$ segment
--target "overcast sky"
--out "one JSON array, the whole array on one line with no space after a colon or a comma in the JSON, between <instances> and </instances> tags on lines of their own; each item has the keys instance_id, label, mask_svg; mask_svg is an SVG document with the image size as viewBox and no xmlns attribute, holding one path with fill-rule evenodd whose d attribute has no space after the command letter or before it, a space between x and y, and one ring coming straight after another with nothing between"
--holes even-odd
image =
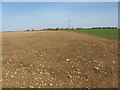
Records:
<instances>
[{"instance_id":1,"label":"overcast sky","mask_svg":"<svg viewBox=\"0 0 120 90\"><path fill-rule=\"evenodd\" d=\"M71 27L75 28L82 27L88 27L107 26L117 26L118 12L118 3L116 2L88 2L55 2L15 2L3 2L2 6L3 10L3 14L2 12L3 18L3 31L11 30L14 31L19 30L34 29L53 28L67 28L68 26L68 19L71 19Z\"/></svg>"}]
</instances>

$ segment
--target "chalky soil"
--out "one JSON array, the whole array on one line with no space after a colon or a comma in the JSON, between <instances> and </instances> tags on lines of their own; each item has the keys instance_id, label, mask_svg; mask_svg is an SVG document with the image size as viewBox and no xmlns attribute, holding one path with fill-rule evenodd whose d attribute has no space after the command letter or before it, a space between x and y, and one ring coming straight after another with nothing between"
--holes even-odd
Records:
<instances>
[{"instance_id":1,"label":"chalky soil","mask_svg":"<svg viewBox=\"0 0 120 90\"><path fill-rule=\"evenodd\" d=\"M33 31L31 32L3 32L3 39L2 44L3 48L2 53L2 58L3 80L3 88L117 88L118 86L118 78L117 74L118 68L118 59L117 61L118 54L117 52L118 48L118 44L117 40L103 38L79 33L75 32L63 31Z\"/></svg>"}]
</instances>

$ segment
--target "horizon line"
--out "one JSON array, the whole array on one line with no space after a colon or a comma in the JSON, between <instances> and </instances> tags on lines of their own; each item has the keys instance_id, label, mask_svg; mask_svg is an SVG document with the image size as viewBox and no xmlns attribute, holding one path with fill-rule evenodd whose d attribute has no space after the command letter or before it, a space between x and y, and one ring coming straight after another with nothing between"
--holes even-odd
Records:
<instances>
[{"instance_id":1,"label":"horizon line","mask_svg":"<svg viewBox=\"0 0 120 90\"><path fill-rule=\"evenodd\" d=\"M81 29L89 29L98 28L102 29L106 28L115 29L120 29L118 26L106 26L102 27L98 26L99 27L79 27L80 30ZM7 32L11 31L9 32L16 31L24 31L28 30L33 31L31 30L35 31L33 30L39 30L52 29L58 29L56 28L49 28L51 27L48 28L36 29L31 28L31 29L18 30L0 30L3 32ZM69 29L77 29L78 27L74 28L72 27ZM62 28L57 28L60 29L67 29L69 28L64 28L60 27Z\"/></svg>"}]
</instances>

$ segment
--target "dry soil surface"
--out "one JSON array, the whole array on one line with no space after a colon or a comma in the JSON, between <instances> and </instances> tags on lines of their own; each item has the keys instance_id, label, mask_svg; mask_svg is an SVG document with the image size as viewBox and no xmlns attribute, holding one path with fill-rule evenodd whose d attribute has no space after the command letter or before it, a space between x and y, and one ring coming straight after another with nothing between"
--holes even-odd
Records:
<instances>
[{"instance_id":1,"label":"dry soil surface","mask_svg":"<svg viewBox=\"0 0 120 90\"><path fill-rule=\"evenodd\" d=\"M106 88L114 88L118 87L118 78L117 74L118 68L118 61L117 59L118 55L117 51L118 47L118 43L117 40L109 39L83 34L77 32L61 31L34 31L30 32L3 32L2 35L3 40L2 43L3 48L2 52L3 58L2 56L3 80L3 88L99 88L97 87Z\"/></svg>"}]
</instances>

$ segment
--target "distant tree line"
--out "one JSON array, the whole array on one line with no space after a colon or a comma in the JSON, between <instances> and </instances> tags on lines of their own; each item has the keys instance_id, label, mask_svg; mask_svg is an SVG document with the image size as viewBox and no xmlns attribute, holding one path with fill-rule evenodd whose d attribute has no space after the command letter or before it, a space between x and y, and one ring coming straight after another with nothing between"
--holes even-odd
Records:
<instances>
[{"instance_id":1,"label":"distant tree line","mask_svg":"<svg viewBox=\"0 0 120 90\"><path fill-rule=\"evenodd\" d=\"M24 30L27 31L34 31L47 30L54 30L52 31L61 30L79 30L92 29L117 29L117 27L94 27L90 28L52 28L42 29L38 30L30 29Z\"/></svg>"},{"instance_id":2,"label":"distant tree line","mask_svg":"<svg viewBox=\"0 0 120 90\"><path fill-rule=\"evenodd\" d=\"M45 30L75 30L88 29L117 29L117 27L93 27L91 28L69 28L71 29L67 28L52 28L42 29Z\"/></svg>"},{"instance_id":3,"label":"distant tree line","mask_svg":"<svg viewBox=\"0 0 120 90\"><path fill-rule=\"evenodd\" d=\"M34 29L30 29L32 30L28 29L23 31L36 31Z\"/></svg>"},{"instance_id":4,"label":"distant tree line","mask_svg":"<svg viewBox=\"0 0 120 90\"><path fill-rule=\"evenodd\" d=\"M48 28L46 29L42 29L45 30L68 30L68 28Z\"/></svg>"},{"instance_id":5,"label":"distant tree line","mask_svg":"<svg viewBox=\"0 0 120 90\"><path fill-rule=\"evenodd\" d=\"M117 29L117 27L92 27L94 28L90 28L93 29Z\"/></svg>"}]
</instances>

